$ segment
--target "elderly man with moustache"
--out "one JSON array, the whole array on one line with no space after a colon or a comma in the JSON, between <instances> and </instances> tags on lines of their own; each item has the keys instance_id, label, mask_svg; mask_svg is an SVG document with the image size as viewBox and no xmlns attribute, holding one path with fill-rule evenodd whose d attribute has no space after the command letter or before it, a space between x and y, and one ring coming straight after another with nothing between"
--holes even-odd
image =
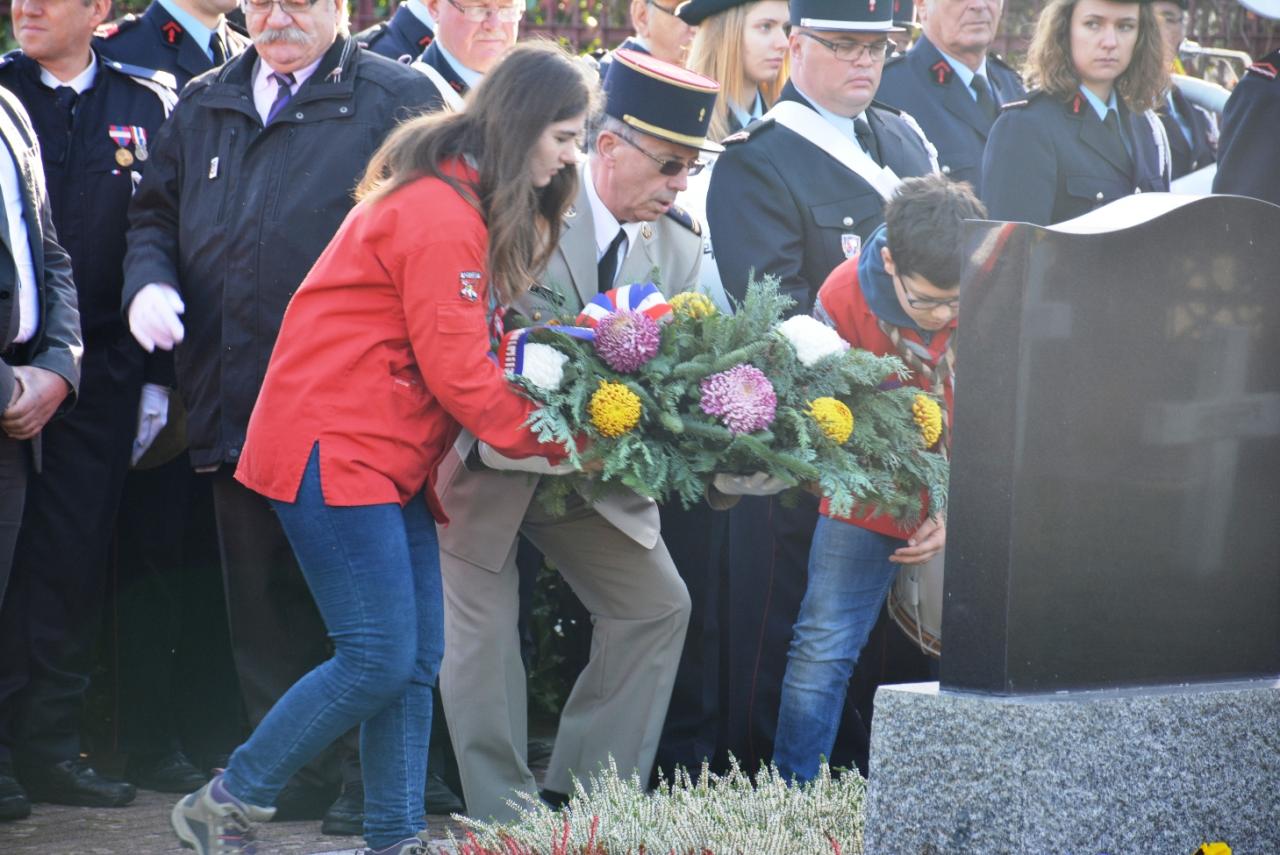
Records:
<instances>
[{"instance_id":1,"label":"elderly man with moustache","mask_svg":"<svg viewBox=\"0 0 1280 855\"><path fill-rule=\"evenodd\" d=\"M925 0L919 8L924 33L908 51L887 61L877 98L912 115L937 149L941 171L954 179L967 181L980 189L983 149L1001 104L1025 96L1025 90L1019 74L990 52L1002 13L1003 0Z\"/></svg>"},{"instance_id":2,"label":"elderly man with moustache","mask_svg":"<svg viewBox=\"0 0 1280 855\"><path fill-rule=\"evenodd\" d=\"M661 538L657 505L631 491L618 491L591 502L574 495L564 516L550 516L534 497L539 478L494 470L519 465L462 441L440 466L440 498L453 523L439 533L446 609L441 688L470 815L511 819L508 799L537 790L526 756L527 718L525 676L517 632L516 535L523 535L548 557L589 610L593 626L590 658L565 703L542 797L555 804L568 799L574 776L583 781L611 756L625 776L634 771L648 780L681 652L690 605L686 589ZM668 295L694 287L702 249L698 225L673 204L690 171L700 170L699 151L719 148L705 138L718 86L714 81L639 53L619 51L605 80L606 108L594 125L589 157L582 167L579 194L545 274L516 307L535 324L577 314L594 296L621 285L650 281L656 268Z\"/></svg>"},{"instance_id":3,"label":"elderly man with moustache","mask_svg":"<svg viewBox=\"0 0 1280 855\"><path fill-rule=\"evenodd\" d=\"M287 688L328 656L326 632L282 528L265 499L232 479L250 415L288 301L353 205L351 192L373 152L396 123L431 106L439 97L428 79L407 67L361 49L347 33L343 0L245 0L246 21L254 46L226 64L193 80L154 142L150 165L132 205L123 302L133 334L147 350L176 348L177 388L188 408L189 457L196 471L211 473L234 658L251 724L255 725ZM343 767L344 793L327 818L347 829L358 828L363 796L355 763ZM328 802L334 796L322 769L294 778L303 802Z\"/></svg>"}]
</instances>

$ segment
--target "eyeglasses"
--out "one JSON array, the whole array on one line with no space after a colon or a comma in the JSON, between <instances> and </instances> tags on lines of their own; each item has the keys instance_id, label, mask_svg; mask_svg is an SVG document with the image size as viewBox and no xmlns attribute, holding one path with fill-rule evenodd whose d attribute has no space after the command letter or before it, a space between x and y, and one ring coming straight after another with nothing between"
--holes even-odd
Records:
<instances>
[{"instance_id":1,"label":"eyeglasses","mask_svg":"<svg viewBox=\"0 0 1280 855\"><path fill-rule=\"evenodd\" d=\"M916 297L899 274L895 273L893 278L902 289L907 303L912 309L928 311L932 311L944 307L952 312L958 310L960 301L959 297L943 299Z\"/></svg>"},{"instance_id":2,"label":"eyeglasses","mask_svg":"<svg viewBox=\"0 0 1280 855\"><path fill-rule=\"evenodd\" d=\"M869 43L841 41L835 42L817 36L810 32L801 30L799 34L812 39L832 51L838 60L849 62L859 61L869 56L874 63L883 62L895 45L891 40L882 40Z\"/></svg>"},{"instance_id":3,"label":"eyeglasses","mask_svg":"<svg viewBox=\"0 0 1280 855\"><path fill-rule=\"evenodd\" d=\"M619 137L657 164L662 175L672 177L676 176L687 170L689 176L694 176L700 173L706 166L706 161L696 160L691 162L680 159L665 159L654 155L627 136L619 134Z\"/></svg>"},{"instance_id":4,"label":"eyeglasses","mask_svg":"<svg viewBox=\"0 0 1280 855\"><path fill-rule=\"evenodd\" d=\"M500 6L478 5L462 5L454 0L449 0L450 4L461 13L466 20L472 23L484 23L492 13L499 22L510 23L520 21L525 13L525 7L521 5L506 5Z\"/></svg>"},{"instance_id":5,"label":"eyeglasses","mask_svg":"<svg viewBox=\"0 0 1280 855\"><path fill-rule=\"evenodd\" d=\"M291 16L308 12L318 0L242 0L246 9L259 14L268 13L273 4L278 4L283 12Z\"/></svg>"},{"instance_id":6,"label":"eyeglasses","mask_svg":"<svg viewBox=\"0 0 1280 855\"><path fill-rule=\"evenodd\" d=\"M672 17L679 17L676 10L678 7L669 8L661 5L653 0L646 0L646 5L652 6Z\"/></svg>"}]
</instances>

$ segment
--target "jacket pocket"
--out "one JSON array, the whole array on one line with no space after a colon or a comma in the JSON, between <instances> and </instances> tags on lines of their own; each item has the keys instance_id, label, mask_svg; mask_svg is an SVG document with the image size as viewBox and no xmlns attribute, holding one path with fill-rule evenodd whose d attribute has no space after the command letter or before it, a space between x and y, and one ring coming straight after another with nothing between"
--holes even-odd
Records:
<instances>
[{"instance_id":1,"label":"jacket pocket","mask_svg":"<svg viewBox=\"0 0 1280 855\"><path fill-rule=\"evenodd\" d=\"M815 224L819 227L848 232L862 233L869 225L869 221L877 219L881 216L882 206L879 196L874 194L864 194L852 198L823 204L810 206L810 212Z\"/></svg>"},{"instance_id":2,"label":"jacket pocket","mask_svg":"<svg viewBox=\"0 0 1280 855\"><path fill-rule=\"evenodd\" d=\"M1116 181L1094 176L1067 176L1065 180L1065 190L1067 195L1091 208L1100 207L1124 196L1130 195L1133 189L1120 185Z\"/></svg>"}]
</instances>

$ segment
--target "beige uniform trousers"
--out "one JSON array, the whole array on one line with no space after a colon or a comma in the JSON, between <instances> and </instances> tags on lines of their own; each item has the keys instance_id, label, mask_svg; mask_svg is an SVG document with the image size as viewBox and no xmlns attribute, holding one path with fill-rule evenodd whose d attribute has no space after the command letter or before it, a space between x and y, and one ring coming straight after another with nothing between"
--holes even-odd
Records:
<instances>
[{"instance_id":1,"label":"beige uniform trousers","mask_svg":"<svg viewBox=\"0 0 1280 855\"><path fill-rule=\"evenodd\" d=\"M687 591L661 538L652 549L645 549L608 522L576 495L564 517L550 518L535 499L528 507L520 529L562 575L593 616L593 632L589 662L577 680L564 707L544 787L572 794L574 776L584 782L612 757L624 778L635 772L648 781L680 658L691 605ZM440 686L470 816L506 820L515 817L506 800L538 790L527 764L527 720L526 681L517 630L518 581L515 543L497 574L442 551L441 560L445 602L445 652L440 675Z\"/></svg>"}]
</instances>

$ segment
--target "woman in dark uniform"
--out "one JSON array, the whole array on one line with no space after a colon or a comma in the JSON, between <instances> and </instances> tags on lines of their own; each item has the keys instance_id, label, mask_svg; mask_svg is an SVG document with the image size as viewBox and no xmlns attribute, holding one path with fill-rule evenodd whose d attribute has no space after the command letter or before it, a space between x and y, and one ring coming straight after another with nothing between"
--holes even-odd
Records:
<instances>
[{"instance_id":1,"label":"woman in dark uniform","mask_svg":"<svg viewBox=\"0 0 1280 855\"><path fill-rule=\"evenodd\" d=\"M1170 176L1169 142L1154 110L1168 84L1159 31L1149 4L1108 0L1052 0L1041 14L1028 54L1026 73L1034 88L1025 100L1006 104L990 133L984 154L984 183L982 198L992 218L1048 225L1070 219L1134 192L1168 191Z\"/></svg>"}]
</instances>

